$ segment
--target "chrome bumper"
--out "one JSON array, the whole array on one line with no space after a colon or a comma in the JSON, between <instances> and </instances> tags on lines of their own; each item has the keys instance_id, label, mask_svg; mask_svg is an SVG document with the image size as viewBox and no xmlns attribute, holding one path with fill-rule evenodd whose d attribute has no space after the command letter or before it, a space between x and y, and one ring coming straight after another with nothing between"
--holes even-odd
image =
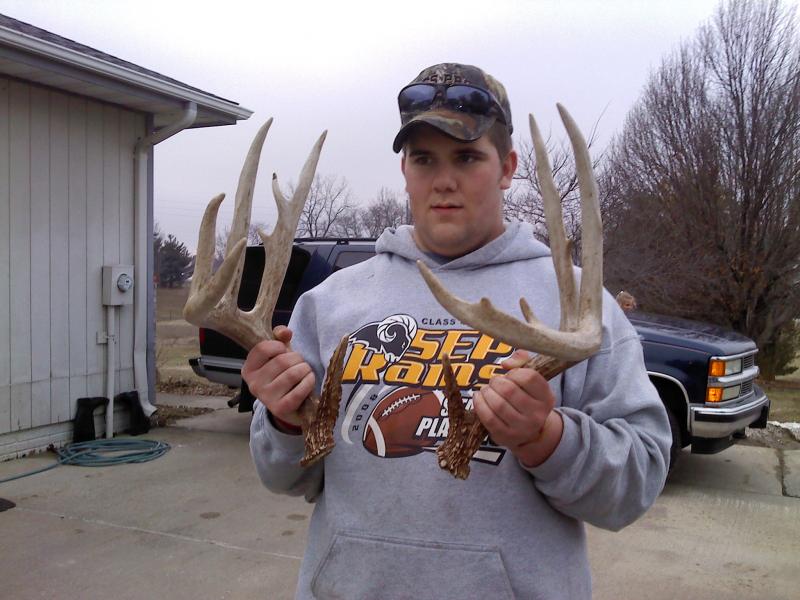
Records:
<instances>
[{"instance_id":1,"label":"chrome bumper","mask_svg":"<svg viewBox=\"0 0 800 600\"><path fill-rule=\"evenodd\" d=\"M692 437L709 438L725 438L757 421L762 414L763 409L769 406L769 399L760 387L754 386L754 396L740 405L723 407L695 406L690 406L690 428Z\"/></svg>"},{"instance_id":2,"label":"chrome bumper","mask_svg":"<svg viewBox=\"0 0 800 600\"><path fill-rule=\"evenodd\" d=\"M236 388L241 387L241 369L243 364L243 360L212 356L203 356L190 359L189 363L196 375L207 379L212 382L221 384Z\"/></svg>"}]
</instances>

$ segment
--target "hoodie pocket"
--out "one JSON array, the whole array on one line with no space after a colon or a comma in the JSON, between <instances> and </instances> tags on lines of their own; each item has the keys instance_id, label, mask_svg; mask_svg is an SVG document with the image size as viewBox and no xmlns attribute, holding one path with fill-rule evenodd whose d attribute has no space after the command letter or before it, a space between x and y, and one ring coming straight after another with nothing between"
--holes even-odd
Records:
<instances>
[{"instance_id":1,"label":"hoodie pocket","mask_svg":"<svg viewBox=\"0 0 800 600\"><path fill-rule=\"evenodd\" d=\"M311 582L312 593L321 600L337 599L356 600L391 600L429 598L474 598L513 599L511 585L498 548L489 546L433 542L374 536L353 532L340 532L335 535Z\"/></svg>"}]
</instances>

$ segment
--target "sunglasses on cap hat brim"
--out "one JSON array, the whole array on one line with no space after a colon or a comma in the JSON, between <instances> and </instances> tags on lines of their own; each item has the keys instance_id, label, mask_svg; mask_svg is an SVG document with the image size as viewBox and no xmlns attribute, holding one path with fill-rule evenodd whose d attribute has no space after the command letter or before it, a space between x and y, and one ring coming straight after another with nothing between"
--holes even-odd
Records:
<instances>
[{"instance_id":1,"label":"sunglasses on cap hat brim","mask_svg":"<svg viewBox=\"0 0 800 600\"><path fill-rule=\"evenodd\" d=\"M398 105L402 116L411 116L437 108L442 108L482 116L492 116L509 127L500 104L492 94L486 90L475 86L464 84L449 84L415 83L403 88L398 95Z\"/></svg>"}]
</instances>

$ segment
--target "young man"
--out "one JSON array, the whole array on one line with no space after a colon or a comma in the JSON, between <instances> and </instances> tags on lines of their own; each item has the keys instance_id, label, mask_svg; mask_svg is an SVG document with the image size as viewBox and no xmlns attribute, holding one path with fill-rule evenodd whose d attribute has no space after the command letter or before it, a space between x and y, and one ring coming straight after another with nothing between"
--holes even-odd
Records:
<instances>
[{"instance_id":1,"label":"young man","mask_svg":"<svg viewBox=\"0 0 800 600\"><path fill-rule=\"evenodd\" d=\"M599 353L548 382L523 364L526 355L456 320L437 303L420 276L414 261L423 260L455 295L473 301L487 295L500 310L517 314L519 297L525 297L541 320L557 329L559 318L558 290L548 247L535 240L530 225L502 221L503 191L509 187L518 160L510 145L511 113L503 86L478 68L450 63L427 68L399 94L402 128L395 139L415 224L387 230L377 241L375 258L337 273L298 300L289 328L251 350L241 374L259 400L251 429L251 450L259 475L269 489L316 501L297 590L297 598L590 598L591 584L583 521L616 530L638 518L654 502L664 483L671 438L666 414L645 372L638 335L611 296L604 294L603 339ZM298 465L304 446L294 427L298 405L324 378L324 366L343 335L350 339L343 377L342 406L335 430L336 447L328 457L307 470ZM473 460L469 479L458 480L439 468L433 449L447 436L448 422L441 364L443 355L450 355L465 400L490 433Z\"/></svg>"}]
</instances>

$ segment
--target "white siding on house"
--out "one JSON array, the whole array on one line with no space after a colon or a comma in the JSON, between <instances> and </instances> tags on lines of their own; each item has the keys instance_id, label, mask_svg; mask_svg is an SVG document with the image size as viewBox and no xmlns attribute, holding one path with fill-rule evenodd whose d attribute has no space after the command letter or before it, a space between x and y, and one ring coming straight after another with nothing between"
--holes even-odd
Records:
<instances>
[{"instance_id":1,"label":"white siding on house","mask_svg":"<svg viewBox=\"0 0 800 600\"><path fill-rule=\"evenodd\" d=\"M69 273L68 299L70 396L69 413L74 416L76 409L76 399L87 396L86 378L87 374L87 332L86 328L87 286L87 268L89 264L87 254L86 141L86 101L76 97L70 97L67 104L69 173L68 189ZM111 152L112 156L119 156L118 152Z\"/></svg>"},{"instance_id":2,"label":"white siding on house","mask_svg":"<svg viewBox=\"0 0 800 600\"><path fill-rule=\"evenodd\" d=\"M30 255L31 241L31 208L30 185L31 165L30 144L30 86L12 80L9 91L10 123L9 145L10 149L9 165L10 201L10 296L11 324L8 346L11 362L10 403L11 430L30 429L32 420L31 399L32 366L31 345L31 259Z\"/></svg>"},{"instance_id":3,"label":"white siding on house","mask_svg":"<svg viewBox=\"0 0 800 600\"><path fill-rule=\"evenodd\" d=\"M96 103L88 103L87 109L87 298L87 331L105 331L104 311L102 304L101 272L88 267L96 257L103 257L103 226L104 210L103 195L103 106ZM104 355L95 351L97 347L96 339L89 334L86 339L87 347L87 395L92 397L105 395L104 382Z\"/></svg>"},{"instance_id":4,"label":"white siding on house","mask_svg":"<svg viewBox=\"0 0 800 600\"><path fill-rule=\"evenodd\" d=\"M120 147L119 122L119 111L112 107L105 105L103 113L104 140L103 165L103 191L104 207L103 220L104 240L119 239L119 231L121 226L120 215L120 162L115 153L108 150ZM119 243L104 244L103 253L103 265L121 264ZM119 311L117 315L115 336L118 341L120 332L121 321ZM121 364L119 343L117 344L115 362L118 368ZM115 387L119 386L120 381L118 375L115 379Z\"/></svg>"},{"instance_id":5,"label":"white siding on house","mask_svg":"<svg viewBox=\"0 0 800 600\"><path fill-rule=\"evenodd\" d=\"M47 90L33 87L31 91L31 157L38 157L31 164L31 243L30 247L31 269L31 290L48 290L50 285L50 172L49 134L50 122L49 97ZM31 375L32 381L31 406L32 416L31 423L34 428L51 423L50 342L50 293L31 295Z\"/></svg>"},{"instance_id":6,"label":"white siding on house","mask_svg":"<svg viewBox=\"0 0 800 600\"><path fill-rule=\"evenodd\" d=\"M9 143L10 132L9 127L9 81L0 77L0 434L10 431L10 355L7 341L10 336L10 208Z\"/></svg>"},{"instance_id":7,"label":"white siding on house","mask_svg":"<svg viewBox=\"0 0 800 600\"><path fill-rule=\"evenodd\" d=\"M120 390L134 390L134 367L133 363L134 331L134 312L131 306L127 306L118 312L119 319L118 367L120 371L120 377L116 384ZM131 160L127 161L120 160L120 182L119 189L124 190L134 190L134 172L133 151L137 138L137 116L130 112L122 112L120 116L120 147L130 149ZM119 220L120 254L120 264L134 265L135 255L134 225L136 216L134 203L121 199Z\"/></svg>"},{"instance_id":8,"label":"white siding on house","mask_svg":"<svg viewBox=\"0 0 800 600\"><path fill-rule=\"evenodd\" d=\"M69 161L67 103L56 94L50 94L50 199L51 228L50 233L50 287L49 294L51 298L50 338L51 356L51 422L70 420L69 355L69 324L65 302L68 298L69 280L69 205L68 201Z\"/></svg>"},{"instance_id":9,"label":"white siding on house","mask_svg":"<svg viewBox=\"0 0 800 600\"><path fill-rule=\"evenodd\" d=\"M105 395L105 346L96 342L98 332L105 332L105 310L101 303L101 268L103 264L134 263L133 144L145 131L145 116L90 100L0 77L0 434L67 422L74 417L78 397ZM118 367L116 392L133 389L133 305L117 308ZM13 434L14 444L19 444L19 434ZM0 452L5 443L0 435Z\"/></svg>"}]
</instances>

